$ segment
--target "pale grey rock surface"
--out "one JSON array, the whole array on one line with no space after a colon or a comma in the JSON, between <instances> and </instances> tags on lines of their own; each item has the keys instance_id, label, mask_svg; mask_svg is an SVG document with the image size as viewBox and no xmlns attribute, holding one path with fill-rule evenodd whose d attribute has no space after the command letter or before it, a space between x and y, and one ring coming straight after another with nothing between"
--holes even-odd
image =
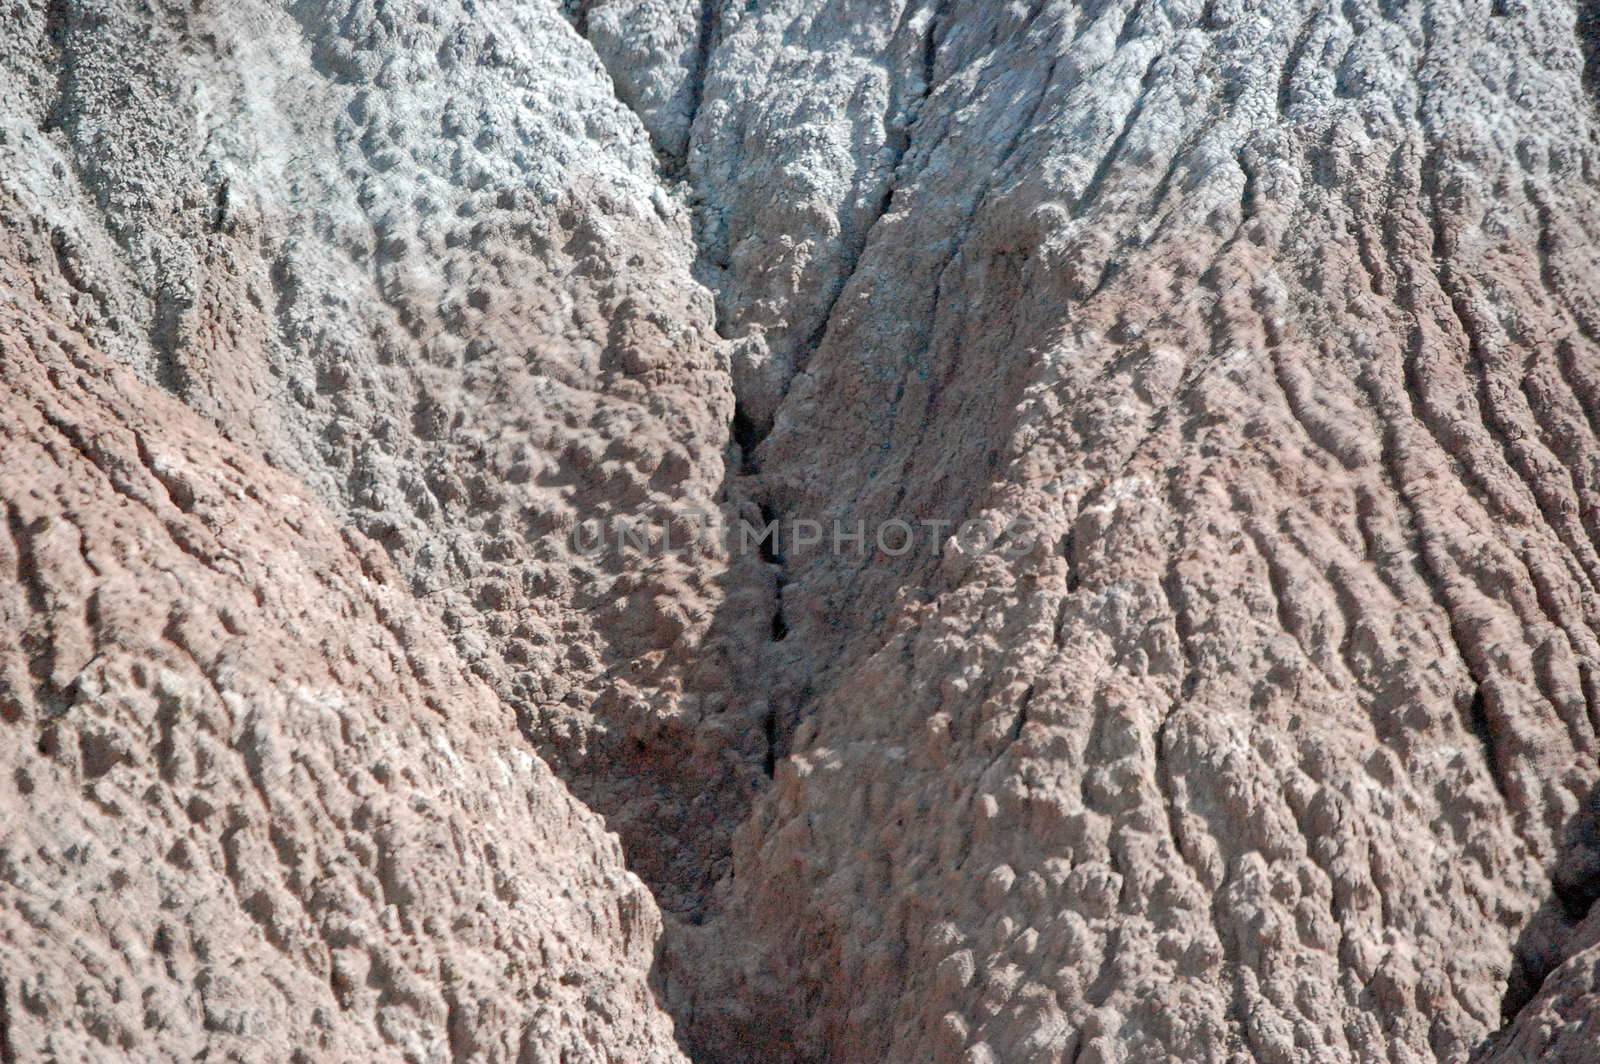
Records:
<instances>
[{"instance_id":1,"label":"pale grey rock surface","mask_svg":"<svg viewBox=\"0 0 1600 1064\"><path fill-rule=\"evenodd\" d=\"M1597 1053L1587 803L1600 771L1600 307L1593 11L1561 0L1263 1L542 0L538 2L134 4L105 0L10 8L0 162L9 275L62 330L176 395L387 552L423 620L498 697L500 711L612 830L666 914L653 983L684 1050L702 1060L1583 1060ZM583 554L569 540L578 520L629 515L682 526L704 511L728 518L943 522L909 554L787 550L766 558L705 545L673 559ZM1032 533L1018 556L958 551L944 537L966 520ZM641 997L619 1013L619 1032L659 1032L661 1019Z\"/></svg>"}]
</instances>

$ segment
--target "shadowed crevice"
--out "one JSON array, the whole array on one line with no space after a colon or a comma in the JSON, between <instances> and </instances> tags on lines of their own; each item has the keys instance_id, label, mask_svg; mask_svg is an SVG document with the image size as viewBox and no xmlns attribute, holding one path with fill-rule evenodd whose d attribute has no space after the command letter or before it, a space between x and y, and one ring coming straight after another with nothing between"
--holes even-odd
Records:
<instances>
[{"instance_id":1,"label":"shadowed crevice","mask_svg":"<svg viewBox=\"0 0 1600 1064\"><path fill-rule=\"evenodd\" d=\"M1600 101L1600 0L1578 0L1575 32L1583 58L1582 84L1591 98L1591 102Z\"/></svg>"}]
</instances>

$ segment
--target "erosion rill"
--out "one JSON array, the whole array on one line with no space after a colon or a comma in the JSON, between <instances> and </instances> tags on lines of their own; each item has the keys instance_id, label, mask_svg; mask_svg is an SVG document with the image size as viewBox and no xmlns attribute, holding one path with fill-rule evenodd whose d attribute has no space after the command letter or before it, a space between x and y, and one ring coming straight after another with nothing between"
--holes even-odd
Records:
<instances>
[{"instance_id":1,"label":"erosion rill","mask_svg":"<svg viewBox=\"0 0 1600 1064\"><path fill-rule=\"evenodd\" d=\"M94 1059L993 1062L1583 1062L1600 1058L1600 577L1600 17L1590 0L879 0L149 0L18 0L0 22L0 1060ZM580 533L622 525L677 537L675 550L621 537L596 549ZM698 534L708 527L779 529L778 541Z\"/></svg>"}]
</instances>

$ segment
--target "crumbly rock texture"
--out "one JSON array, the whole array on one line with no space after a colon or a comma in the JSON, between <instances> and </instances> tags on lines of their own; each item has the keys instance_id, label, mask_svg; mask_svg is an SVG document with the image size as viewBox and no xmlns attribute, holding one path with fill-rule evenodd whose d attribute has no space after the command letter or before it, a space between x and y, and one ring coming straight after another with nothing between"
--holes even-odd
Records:
<instances>
[{"instance_id":1,"label":"crumbly rock texture","mask_svg":"<svg viewBox=\"0 0 1600 1064\"><path fill-rule=\"evenodd\" d=\"M369 1059L1048 1062L1591 1061L1600 1051L1600 329L1600 8L1591 0L235 0L17 0L0 17L0 743L0 1056ZM704 523L819 521L825 536L752 550L693 533ZM584 521L676 531L679 549L583 546ZM875 529L909 523L913 550L884 550Z\"/></svg>"}]
</instances>

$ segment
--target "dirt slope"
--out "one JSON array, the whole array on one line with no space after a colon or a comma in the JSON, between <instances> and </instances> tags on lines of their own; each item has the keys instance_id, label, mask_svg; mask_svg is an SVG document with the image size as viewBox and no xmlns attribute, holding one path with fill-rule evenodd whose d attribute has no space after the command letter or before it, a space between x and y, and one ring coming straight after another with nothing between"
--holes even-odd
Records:
<instances>
[{"instance_id":1,"label":"dirt slope","mask_svg":"<svg viewBox=\"0 0 1600 1064\"><path fill-rule=\"evenodd\" d=\"M303 487L221 439L209 424L88 348L13 290L0 310L0 442L6 535L0 537L0 722L6 819L0 834L0 1046L5 1059L524 1059L680 1060L671 1027L645 984L661 919L643 883L624 869L618 840L526 748L500 702L465 670L374 543L330 520Z\"/></svg>"},{"instance_id":2,"label":"dirt slope","mask_svg":"<svg viewBox=\"0 0 1600 1064\"><path fill-rule=\"evenodd\" d=\"M463 803L436 815L470 840L409 901L430 913L517 844L546 879L598 868L571 905L630 897L605 839L533 761L534 790L584 831L478 811L503 759L537 753L611 830L659 905L592 927L595 971L614 970L601 1029L565 1019L577 1059L663 1052L664 1008L685 1051L700 1060L976 1061L1585 1059L1594 1055L1592 789L1600 772L1600 303L1593 13L1563 0L939 2L640 0L131 4L16 4L1 51L0 227L16 328L4 384L19 440L29 405L93 401L96 432L218 433L235 488L293 478L327 534L275 591L322 618L324 637L251 635L236 652L269 683L281 654L395 707L398 722L433 722L431 682L466 700L476 744L438 780ZM427 681L381 671L325 585L349 555L398 574L384 591L442 663ZM701 538L680 552L580 549L579 522L632 518L684 534L706 513L726 522L818 521L822 543L749 551ZM381 1003L341 1043L412 1055L512 1056L532 1005L515 985L468 1023L479 1046L438 1043L434 1004L415 1004L417 1041L389 1033ZM75 689L73 640L165 656L168 643L42 629L5 690ZM413 936L419 1003L447 1000L442 964L493 946L423 922ZM20 527L62 507L97 514L90 470L67 467ZM559 939L572 917L513 901L489 922ZM242 951L278 961L249 895L214 902L259 935ZM146 569L77 575L73 603ZM38 367L47 356L100 366L81 384ZM269 914L306 902L310 880L287 882ZM904 521L914 546L888 550L874 533ZM136 738L119 766L159 762ZM293 837L333 829L308 810ZM131 397L147 385L193 410ZM529 981L547 963L514 949Z\"/></svg>"}]
</instances>

